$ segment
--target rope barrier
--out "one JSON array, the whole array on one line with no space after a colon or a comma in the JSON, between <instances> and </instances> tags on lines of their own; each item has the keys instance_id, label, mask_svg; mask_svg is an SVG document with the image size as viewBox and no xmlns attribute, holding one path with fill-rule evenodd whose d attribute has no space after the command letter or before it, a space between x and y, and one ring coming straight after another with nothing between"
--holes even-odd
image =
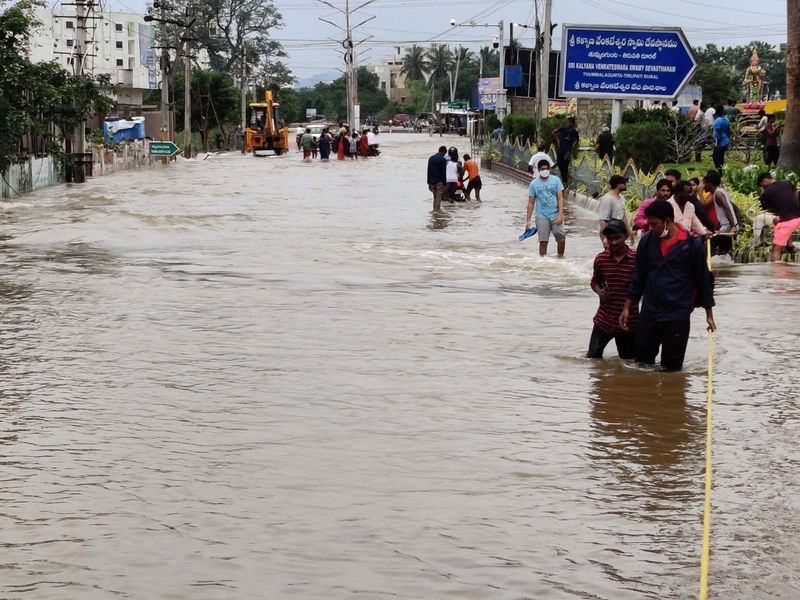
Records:
<instances>
[{"instance_id":1,"label":"rope barrier","mask_svg":"<svg viewBox=\"0 0 800 600\"><path fill-rule=\"evenodd\" d=\"M710 544L711 518L712 464L712 439L713 427L712 423L713 411L713 334L709 326L708 333L708 366L706 444L705 485L704 511L703 522L703 539L701 557L701 571L699 600L706 600L708 596L708 579ZM711 250L710 239L706 239L707 266L711 271Z\"/></svg>"}]
</instances>

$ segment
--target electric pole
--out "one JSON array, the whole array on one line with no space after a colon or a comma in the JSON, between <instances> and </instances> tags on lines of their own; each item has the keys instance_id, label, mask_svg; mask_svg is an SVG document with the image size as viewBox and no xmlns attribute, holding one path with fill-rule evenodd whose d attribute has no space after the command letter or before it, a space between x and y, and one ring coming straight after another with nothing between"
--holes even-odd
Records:
<instances>
[{"instance_id":1,"label":"electric pole","mask_svg":"<svg viewBox=\"0 0 800 600\"><path fill-rule=\"evenodd\" d=\"M343 9L325 0L318 0L345 16L345 28L327 19L320 17L321 21L325 22L339 29L346 35L342 43L344 51L342 52L346 68L345 73L347 96L347 121L354 131L360 127L360 106L358 96L358 80L356 47L372 36L354 44L352 36L354 31L376 17L372 16L355 25L351 25L351 15L372 3L376 0L368 0L355 8L351 9L349 0L345 0L345 5Z\"/></svg>"},{"instance_id":2,"label":"electric pole","mask_svg":"<svg viewBox=\"0 0 800 600\"><path fill-rule=\"evenodd\" d=\"M191 29L195 21L193 8L190 4L186 9L185 26L183 38L184 46L184 153L184 158L192 158L193 150L191 124L191 60L190 45L192 40L191 35Z\"/></svg>"},{"instance_id":3,"label":"electric pole","mask_svg":"<svg viewBox=\"0 0 800 600\"><path fill-rule=\"evenodd\" d=\"M549 72L552 28L551 22L552 6L552 0L545 0L544 17L542 31L542 40L539 61L539 73L537 91L537 111L540 123L549 116Z\"/></svg>"},{"instance_id":4,"label":"electric pole","mask_svg":"<svg viewBox=\"0 0 800 600\"><path fill-rule=\"evenodd\" d=\"M504 29L504 21L500 20L498 24L499 32L499 36L498 40L499 46L499 67L500 87L497 104L495 109L497 117L501 120L506 116L506 106L505 67Z\"/></svg>"},{"instance_id":5,"label":"electric pole","mask_svg":"<svg viewBox=\"0 0 800 600\"><path fill-rule=\"evenodd\" d=\"M172 140L171 129L171 124L169 116L169 87L168 79L169 57L168 51L166 46L167 34L167 18L165 0L156 3L160 8L160 33L162 50L160 63L162 79L161 82L161 113L162 119L161 140Z\"/></svg>"},{"instance_id":6,"label":"electric pole","mask_svg":"<svg viewBox=\"0 0 800 600\"><path fill-rule=\"evenodd\" d=\"M76 4L76 41L75 72L78 77L83 76L84 58L87 53L86 44L86 31L87 17L85 0L75 0ZM78 125L75 140L75 153L82 155L85 150L85 124L82 120Z\"/></svg>"},{"instance_id":7,"label":"electric pole","mask_svg":"<svg viewBox=\"0 0 800 600\"><path fill-rule=\"evenodd\" d=\"M246 94L247 96L246 83L247 70L246 59L246 48L243 38L242 42L241 55L241 66L240 97L240 112L242 132L244 133L247 127L246 116ZM244 144L241 151L244 153Z\"/></svg>"}]
</instances>

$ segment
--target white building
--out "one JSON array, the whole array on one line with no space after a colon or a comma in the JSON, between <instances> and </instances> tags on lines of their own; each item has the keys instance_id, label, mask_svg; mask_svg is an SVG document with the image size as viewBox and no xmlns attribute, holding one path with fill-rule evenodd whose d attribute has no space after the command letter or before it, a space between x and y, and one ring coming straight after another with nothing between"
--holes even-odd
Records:
<instances>
[{"instance_id":1,"label":"white building","mask_svg":"<svg viewBox=\"0 0 800 600\"><path fill-rule=\"evenodd\" d=\"M367 70L377 75L379 79L379 88L384 91L391 100L403 105L408 97L408 91L405 85L405 77L402 73L403 61L406 49L402 46L395 46L393 55L381 56L379 64L367 66Z\"/></svg>"},{"instance_id":2,"label":"white building","mask_svg":"<svg viewBox=\"0 0 800 600\"><path fill-rule=\"evenodd\" d=\"M104 12L94 11L87 23L87 56L84 63L84 72L95 75L106 74L111 76L112 83L120 85L117 94L119 108L134 108L142 105L144 91L159 88L160 74L158 60L153 47L157 45L153 25L144 21L144 15L134 13ZM74 6L51 9L41 8L37 10L37 18L42 24L33 34L30 41L30 57L33 62L55 61L67 69L73 69L75 65L77 23Z\"/></svg>"}]
</instances>

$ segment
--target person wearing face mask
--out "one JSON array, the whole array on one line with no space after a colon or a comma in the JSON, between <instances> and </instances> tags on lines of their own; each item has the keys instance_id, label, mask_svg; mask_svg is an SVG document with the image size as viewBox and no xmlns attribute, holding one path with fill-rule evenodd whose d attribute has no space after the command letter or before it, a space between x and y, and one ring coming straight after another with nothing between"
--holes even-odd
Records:
<instances>
[{"instance_id":1,"label":"person wearing face mask","mask_svg":"<svg viewBox=\"0 0 800 600\"><path fill-rule=\"evenodd\" d=\"M541 257L546 255L551 232L556 239L558 256L563 258L565 249L564 212L564 186L558 177L550 173L550 164L548 160L541 159L537 166L539 176L530 183L529 190L525 230L531 229L531 217L535 214L535 222L539 238L539 253Z\"/></svg>"},{"instance_id":2,"label":"person wearing face mask","mask_svg":"<svg viewBox=\"0 0 800 600\"><path fill-rule=\"evenodd\" d=\"M648 206L645 212L650 230L641 240L638 247L634 276L628 291L628 297L619 318L621 328L626 331L630 329L630 321L633 307L642 302L636 335L635 350L636 362L648 365L654 364L660 348L662 369L670 371L682 370L690 329L690 317L694 306L702 306L706 313L706 322L711 331L717 330L713 315L714 300L712 276L707 266L705 244L702 239L689 237L688 232L676 223L672 203L657 201Z\"/></svg>"}]
</instances>

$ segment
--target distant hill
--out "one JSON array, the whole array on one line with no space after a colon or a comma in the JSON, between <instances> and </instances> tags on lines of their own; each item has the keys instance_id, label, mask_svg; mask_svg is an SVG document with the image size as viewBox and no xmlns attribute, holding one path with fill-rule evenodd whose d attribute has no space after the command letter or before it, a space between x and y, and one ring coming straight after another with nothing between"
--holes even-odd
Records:
<instances>
[{"instance_id":1,"label":"distant hill","mask_svg":"<svg viewBox=\"0 0 800 600\"><path fill-rule=\"evenodd\" d=\"M328 72L319 73L307 78L298 80L293 87L297 88L311 88L320 83L329 83L342 76L338 71L330 71Z\"/></svg>"}]
</instances>

